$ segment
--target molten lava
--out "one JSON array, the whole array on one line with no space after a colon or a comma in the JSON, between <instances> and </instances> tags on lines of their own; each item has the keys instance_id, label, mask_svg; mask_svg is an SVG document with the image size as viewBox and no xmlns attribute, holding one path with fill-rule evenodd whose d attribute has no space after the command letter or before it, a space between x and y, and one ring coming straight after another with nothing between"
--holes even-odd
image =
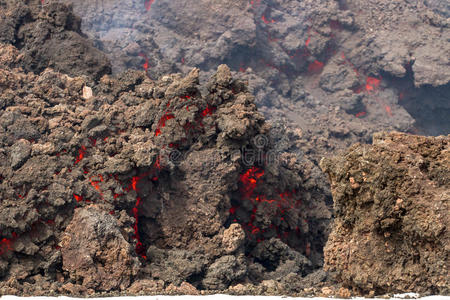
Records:
<instances>
[{"instance_id":1,"label":"molten lava","mask_svg":"<svg viewBox=\"0 0 450 300\"><path fill-rule=\"evenodd\" d=\"M86 153L86 148L87 147L83 146L78 150L78 155L75 160L74 165L78 164L84 157Z\"/></svg>"},{"instance_id":2,"label":"molten lava","mask_svg":"<svg viewBox=\"0 0 450 300\"><path fill-rule=\"evenodd\" d=\"M144 4L146 11L149 11L151 8L151 6L155 0L145 0Z\"/></svg>"},{"instance_id":3,"label":"molten lava","mask_svg":"<svg viewBox=\"0 0 450 300\"><path fill-rule=\"evenodd\" d=\"M379 88L381 81L381 77L380 79L373 77L367 77L366 81L366 85L365 87L367 92L372 92Z\"/></svg>"},{"instance_id":4,"label":"molten lava","mask_svg":"<svg viewBox=\"0 0 450 300\"><path fill-rule=\"evenodd\" d=\"M9 239L5 238L1 239L0 242L0 257L8 252L13 250L13 245L16 239L17 239L17 235L14 231L12 234L12 238Z\"/></svg>"},{"instance_id":5,"label":"molten lava","mask_svg":"<svg viewBox=\"0 0 450 300\"><path fill-rule=\"evenodd\" d=\"M308 73L312 74L313 73L320 73L322 70L325 64L317 60L315 60L315 61L309 64L308 69Z\"/></svg>"},{"instance_id":6,"label":"molten lava","mask_svg":"<svg viewBox=\"0 0 450 300\"><path fill-rule=\"evenodd\" d=\"M173 114L169 113L166 112L161 118L158 123L157 129L155 131L155 136L158 136L161 132L161 128L165 127L166 125L166 121L172 119L176 118L175 117Z\"/></svg>"},{"instance_id":7,"label":"molten lava","mask_svg":"<svg viewBox=\"0 0 450 300\"><path fill-rule=\"evenodd\" d=\"M145 63L143 64L143 68L147 74L147 72L149 67L149 60L147 56L143 53L139 53L139 56L143 57L145 59Z\"/></svg>"},{"instance_id":8,"label":"molten lava","mask_svg":"<svg viewBox=\"0 0 450 300\"><path fill-rule=\"evenodd\" d=\"M264 170L261 169L256 167L252 167L243 174L240 175L240 181L242 184L241 193L243 197L243 198L248 199L252 196L257 185L257 181L264 175Z\"/></svg>"}]
</instances>

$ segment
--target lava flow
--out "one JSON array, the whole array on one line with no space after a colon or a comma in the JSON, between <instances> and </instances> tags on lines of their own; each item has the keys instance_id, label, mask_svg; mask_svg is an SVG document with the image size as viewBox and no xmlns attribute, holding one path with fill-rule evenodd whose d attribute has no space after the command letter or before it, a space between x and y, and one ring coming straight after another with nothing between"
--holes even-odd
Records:
<instances>
[{"instance_id":1,"label":"lava flow","mask_svg":"<svg viewBox=\"0 0 450 300\"><path fill-rule=\"evenodd\" d=\"M12 238L8 239L9 238L4 238L0 240L0 257L8 252L13 250L13 245L16 239L17 239L17 235L14 231L12 234Z\"/></svg>"},{"instance_id":2,"label":"lava flow","mask_svg":"<svg viewBox=\"0 0 450 300\"><path fill-rule=\"evenodd\" d=\"M151 9L151 5L153 4L155 0L145 0L144 4L146 11L149 11Z\"/></svg>"},{"instance_id":3,"label":"lava flow","mask_svg":"<svg viewBox=\"0 0 450 300\"><path fill-rule=\"evenodd\" d=\"M165 127L166 125L166 121L171 120L169 119L173 119L176 117L173 114L166 112L160 119L158 123L157 128L155 131L155 136L157 136L161 134L161 128Z\"/></svg>"},{"instance_id":4,"label":"lava flow","mask_svg":"<svg viewBox=\"0 0 450 300\"><path fill-rule=\"evenodd\" d=\"M289 210L300 207L301 201L294 199L295 191L287 191L279 193L276 198L269 198L262 194L255 193L256 189L264 184L262 179L265 173L263 169L254 166L240 175L240 191L241 197L240 202L240 206L234 206L229 209L229 212L232 217L233 222L237 222L241 224L245 231L250 235L254 237L257 242L263 241L264 237L268 230L276 232L278 238L285 238L289 235L290 231L281 229L287 227L282 225L282 223L287 221L285 215ZM255 225L256 218L258 210L266 208L266 205L275 205L278 209L278 211L268 228L262 228ZM249 220L242 219L237 213L238 209L241 207L252 207ZM244 203L247 201L251 203Z\"/></svg>"}]
</instances>

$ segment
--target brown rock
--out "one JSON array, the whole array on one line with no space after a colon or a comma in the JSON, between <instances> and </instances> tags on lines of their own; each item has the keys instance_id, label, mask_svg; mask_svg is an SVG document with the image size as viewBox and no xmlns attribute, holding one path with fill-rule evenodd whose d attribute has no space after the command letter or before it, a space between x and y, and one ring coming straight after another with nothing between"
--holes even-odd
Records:
<instances>
[{"instance_id":1,"label":"brown rock","mask_svg":"<svg viewBox=\"0 0 450 300\"><path fill-rule=\"evenodd\" d=\"M325 248L325 269L337 272L337 279L346 285L365 293L375 290L379 293L406 292L427 292L449 294L450 278L448 274L450 243L448 204L450 197L450 136L430 137L415 136L393 132L374 134L373 146L357 144L349 148L345 154L331 159L323 159L320 166L330 177L336 216L333 230ZM347 295L347 291L341 290L339 294Z\"/></svg>"},{"instance_id":2,"label":"brown rock","mask_svg":"<svg viewBox=\"0 0 450 300\"><path fill-rule=\"evenodd\" d=\"M99 290L108 291L114 289L124 290L129 286L132 278L136 273L139 266L139 261L132 254L134 251L130 245L124 238L121 233L115 218L93 205L88 207L77 209L71 222L67 228L61 243L62 249L63 269L69 272L70 276L77 280L81 280L84 287Z\"/></svg>"},{"instance_id":3,"label":"brown rock","mask_svg":"<svg viewBox=\"0 0 450 300\"><path fill-rule=\"evenodd\" d=\"M178 287L173 284L171 284L166 288L165 292L170 294L183 295L197 295L201 294L199 292L194 286L187 282L184 282Z\"/></svg>"},{"instance_id":4,"label":"brown rock","mask_svg":"<svg viewBox=\"0 0 450 300\"><path fill-rule=\"evenodd\" d=\"M240 224L234 223L232 224L231 224L229 228L225 230L223 236L222 243L227 254L229 254L234 252L240 248L243 244L245 240L245 233Z\"/></svg>"},{"instance_id":5,"label":"brown rock","mask_svg":"<svg viewBox=\"0 0 450 300\"><path fill-rule=\"evenodd\" d=\"M138 294L143 293L141 294L157 293L161 293L164 289L164 282L161 280L155 280L141 279L143 280L138 280L133 283L127 290L127 293L134 294Z\"/></svg>"}]
</instances>

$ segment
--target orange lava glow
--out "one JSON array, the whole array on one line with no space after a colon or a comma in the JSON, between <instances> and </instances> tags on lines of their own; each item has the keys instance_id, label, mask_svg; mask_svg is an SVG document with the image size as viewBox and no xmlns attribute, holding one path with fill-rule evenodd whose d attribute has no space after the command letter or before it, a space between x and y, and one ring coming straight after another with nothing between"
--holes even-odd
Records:
<instances>
[{"instance_id":1,"label":"orange lava glow","mask_svg":"<svg viewBox=\"0 0 450 300\"><path fill-rule=\"evenodd\" d=\"M158 123L157 129L155 131L155 136L158 136L161 132L161 128L165 127L166 123L167 120L174 119L175 117L174 115L169 113L165 113L161 118Z\"/></svg>"},{"instance_id":2,"label":"orange lava glow","mask_svg":"<svg viewBox=\"0 0 450 300\"><path fill-rule=\"evenodd\" d=\"M12 238L9 239L5 238L1 239L0 242L0 256L1 256L8 252L13 250L13 245L16 239L17 239L17 235L14 231L12 234Z\"/></svg>"},{"instance_id":3,"label":"orange lava glow","mask_svg":"<svg viewBox=\"0 0 450 300\"><path fill-rule=\"evenodd\" d=\"M87 147L83 146L78 150L78 155L75 160L74 165L78 164L84 157L86 153L86 148Z\"/></svg>"},{"instance_id":4,"label":"orange lava glow","mask_svg":"<svg viewBox=\"0 0 450 300\"><path fill-rule=\"evenodd\" d=\"M151 6L155 0L145 0L144 4L146 11L149 11L151 8Z\"/></svg>"},{"instance_id":5,"label":"orange lava glow","mask_svg":"<svg viewBox=\"0 0 450 300\"><path fill-rule=\"evenodd\" d=\"M380 85L381 81L381 77L380 79L373 77L368 76L366 80L366 85L365 87L367 92L372 92L378 89Z\"/></svg>"},{"instance_id":6,"label":"orange lava glow","mask_svg":"<svg viewBox=\"0 0 450 300\"><path fill-rule=\"evenodd\" d=\"M240 180L243 186L242 187L241 192L243 196L243 197L248 199L252 196L257 185L257 180L259 180L264 174L264 170L261 169L256 167L252 167L243 174L240 175Z\"/></svg>"},{"instance_id":7,"label":"orange lava glow","mask_svg":"<svg viewBox=\"0 0 450 300\"><path fill-rule=\"evenodd\" d=\"M308 72L311 73L320 73L322 70L325 64L317 60L315 60L315 61L309 64L308 68Z\"/></svg>"}]
</instances>

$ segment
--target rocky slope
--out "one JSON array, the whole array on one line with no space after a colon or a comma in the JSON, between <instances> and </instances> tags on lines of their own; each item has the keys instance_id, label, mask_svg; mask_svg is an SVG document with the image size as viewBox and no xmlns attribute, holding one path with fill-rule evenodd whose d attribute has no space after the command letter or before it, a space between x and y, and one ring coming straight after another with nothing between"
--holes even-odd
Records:
<instances>
[{"instance_id":1,"label":"rocky slope","mask_svg":"<svg viewBox=\"0 0 450 300\"><path fill-rule=\"evenodd\" d=\"M288 0L222 1L213 3L205 0L161 0L149 1L133 0L77 1L65 0L74 5L75 12L83 16L82 28L112 60L114 73L131 68L146 69L152 78L171 72L186 72L194 66L205 72L205 81L221 63L226 63L240 77L248 81L259 108L270 121L277 122L281 121L289 127L302 130L304 143L299 150L318 161L322 156L344 148L355 142L369 142L373 133L382 130L393 130L434 135L448 133L450 129L448 118L450 111L448 98L450 73L450 58L448 7L436 1L342 0Z\"/></svg>"},{"instance_id":2,"label":"rocky slope","mask_svg":"<svg viewBox=\"0 0 450 300\"><path fill-rule=\"evenodd\" d=\"M398 133L377 133L373 139L373 146L357 144L348 149L346 153L331 159L322 159L321 166L330 177L336 215L332 232L325 248L325 269L336 272L337 278L346 285L366 293L377 294L389 292L405 292L410 291L428 294L450 294L450 283L448 273L450 246L449 220L450 180L450 136L430 137L415 136Z\"/></svg>"},{"instance_id":3,"label":"rocky slope","mask_svg":"<svg viewBox=\"0 0 450 300\"><path fill-rule=\"evenodd\" d=\"M437 2L387 1L259 1L201 1L131 0L73 1L75 13L61 1L45 0L16 1L0 0L0 293L90 295L96 293L205 293L218 291L241 294L313 294L349 296L351 291L334 284L323 269L323 249L331 227L331 192L325 176L318 168L318 160L355 142L371 142L372 133L381 129L434 133L448 132L448 40L448 7ZM338 265L328 268L357 293L395 291L382 283L352 282ZM435 279L430 285L415 285L419 290L445 292ZM410 289L402 281L397 289Z\"/></svg>"},{"instance_id":4,"label":"rocky slope","mask_svg":"<svg viewBox=\"0 0 450 300\"><path fill-rule=\"evenodd\" d=\"M161 293L167 287L189 286L193 289L224 290L237 283L249 282L257 286L265 279L281 283L283 292L302 289L301 278L322 266L322 249L325 242L331 214L325 203L326 197L314 184L316 167L308 160L298 161L292 153L277 151L268 126L257 110L243 82L233 79L229 69L224 64L204 87L199 87L199 70L194 68L186 77L174 74L162 77L159 81L152 81L142 72L130 71L117 78L103 76L98 84L89 87L87 78L69 76L47 69L39 75L7 67L25 58L14 46L2 46L0 135L1 139L0 239L1 293L41 294L48 291L87 294L104 291L126 291L133 284L134 289L150 280L159 283Z\"/></svg>"}]
</instances>

